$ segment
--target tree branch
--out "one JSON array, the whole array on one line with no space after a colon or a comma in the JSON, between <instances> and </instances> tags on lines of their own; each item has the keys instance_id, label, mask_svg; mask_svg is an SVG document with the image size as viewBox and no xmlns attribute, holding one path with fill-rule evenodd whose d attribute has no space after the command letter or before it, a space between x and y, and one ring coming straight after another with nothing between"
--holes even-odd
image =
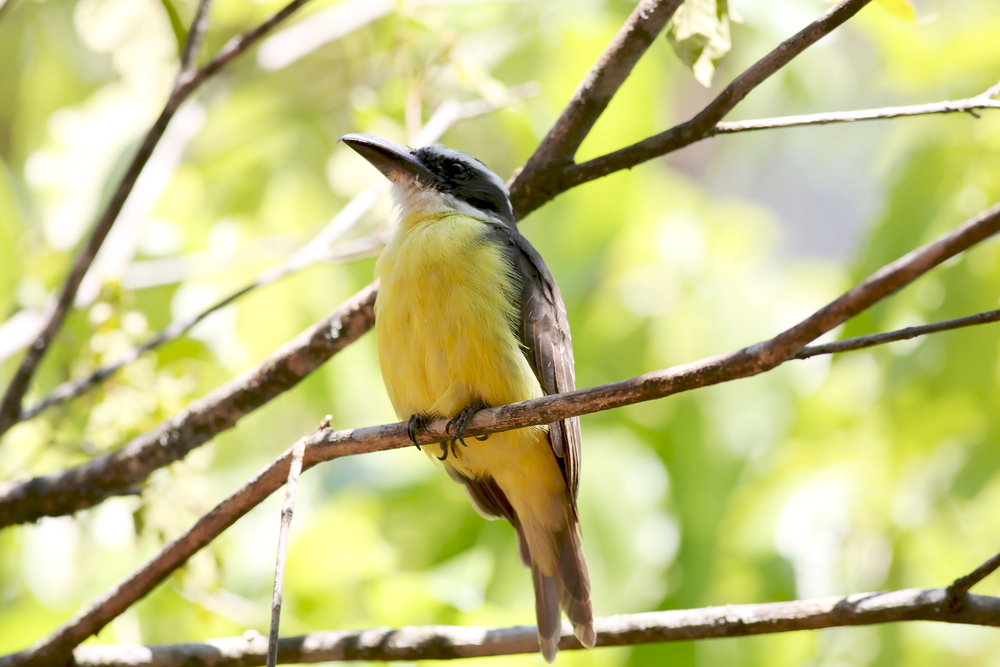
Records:
<instances>
[{"instance_id":1,"label":"tree branch","mask_svg":"<svg viewBox=\"0 0 1000 667\"><path fill-rule=\"evenodd\" d=\"M806 359L817 355L830 354L856 350L903 340L911 339L923 335L993 322L1000 321L1000 310L993 310L965 317L929 324L910 327L890 332L854 337L830 343L804 347L793 359Z\"/></svg>"},{"instance_id":2,"label":"tree branch","mask_svg":"<svg viewBox=\"0 0 1000 667\"><path fill-rule=\"evenodd\" d=\"M511 183L511 197L516 218L520 219L532 209L520 210L519 202L537 197L536 189L546 181L546 173L554 170L559 171L572 162L578 148L639 60L673 16L683 0L642 0L634 10L579 85L570 101L547 135Z\"/></svg>"},{"instance_id":3,"label":"tree branch","mask_svg":"<svg viewBox=\"0 0 1000 667\"><path fill-rule=\"evenodd\" d=\"M1000 109L1000 101L993 99L997 94L1000 83L981 94L970 98L933 103L845 112L833 112L781 117L768 119L716 123L707 136L713 136L765 129L769 129L886 119L910 116L965 112L969 113L983 109Z\"/></svg>"},{"instance_id":4,"label":"tree branch","mask_svg":"<svg viewBox=\"0 0 1000 667\"><path fill-rule=\"evenodd\" d=\"M836 627L869 625L905 621L930 621L1000 627L1000 597L970 596L968 607L955 612L948 609L946 588L864 593L841 597L628 614L594 619L598 647L629 646L650 643L747 636ZM461 626L410 626L397 629L380 628L356 631L328 631L281 639L278 657L283 664L357 660L390 661L440 660L534 653L539 651L535 626L492 628ZM206 667L232 667L264 664L264 637L251 635L191 644L147 646L137 645L79 646L73 653L75 663L81 667L175 667L196 664ZM559 650L578 650L582 647L568 628L564 628Z\"/></svg>"},{"instance_id":5,"label":"tree branch","mask_svg":"<svg viewBox=\"0 0 1000 667\"><path fill-rule=\"evenodd\" d=\"M795 356L805 344L916 279L920 275L994 233L1000 230L1000 203L941 238L884 267L851 290L790 329L765 342L735 352L605 385L481 410L473 416L466 434L473 436L541 424L667 396L764 372ZM280 487L287 479L292 452L290 448L127 578L47 638L21 652L0 660L0 666L41 663L66 657L77 645L106 625L239 518ZM406 422L334 432L326 428L300 441L304 447L303 471L322 461L356 454L402 448L410 445ZM417 438L422 445L448 440L448 419L439 419L430 424Z\"/></svg>"},{"instance_id":6,"label":"tree branch","mask_svg":"<svg viewBox=\"0 0 1000 667\"><path fill-rule=\"evenodd\" d=\"M181 53L180 66L180 71L182 75L194 69L196 65L202 42L209 26L210 20L209 12L212 0L200 0ZM175 85L179 85L182 78L180 75Z\"/></svg>"},{"instance_id":7,"label":"tree branch","mask_svg":"<svg viewBox=\"0 0 1000 667\"><path fill-rule=\"evenodd\" d=\"M304 443L301 441L292 447L288 477L286 483L286 493L282 509L281 516L271 608L271 619L266 661L267 667L276 667L277 661L281 609L283 598L284 576L288 545L288 535L293 514L298 482L302 469L304 450ZM328 415L323 421L320 428L329 426L330 419Z\"/></svg>"},{"instance_id":8,"label":"tree branch","mask_svg":"<svg viewBox=\"0 0 1000 667\"><path fill-rule=\"evenodd\" d=\"M121 450L96 458L80 467L50 476L36 478L26 482L0 485L0 527L35 520L43 516L65 515L94 505L111 496L131 493L152 471L178 460L219 433L235 425L239 419L296 385L324 362L370 329L374 321L375 285L370 285L318 323L305 331L255 367L199 401L195 401L182 413L160 424L157 428L134 439Z\"/></svg>"},{"instance_id":9,"label":"tree branch","mask_svg":"<svg viewBox=\"0 0 1000 667\"><path fill-rule=\"evenodd\" d=\"M533 183L530 192L518 187L517 181L511 186L513 208L523 216L570 188L620 170L629 168L689 145L709 136L716 124L758 85L787 64L804 50L848 20L872 0L843 0L819 18L788 39L741 74L698 114L688 121L633 145L583 163L570 165L546 173L541 182Z\"/></svg>"},{"instance_id":10,"label":"tree branch","mask_svg":"<svg viewBox=\"0 0 1000 667\"><path fill-rule=\"evenodd\" d=\"M0 436L10 428L21 414L23 397L35 372L73 305L79 286L111 229L142 171L178 108L201 83L235 58L309 0L294 0L259 26L229 41L213 60L200 70L192 71L182 69L161 113L147 134L72 268L54 305L47 315L46 323L35 341L28 349L6 390L0 405ZM207 5L199 6L195 25L190 29L185 52L202 38Z\"/></svg>"},{"instance_id":11,"label":"tree branch","mask_svg":"<svg viewBox=\"0 0 1000 667\"><path fill-rule=\"evenodd\" d=\"M955 580L946 590L950 600L950 606L952 610L960 609L968 600L968 591L974 586L999 568L1000 568L1000 554L998 552L969 574Z\"/></svg>"},{"instance_id":12,"label":"tree branch","mask_svg":"<svg viewBox=\"0 0 1000 667\"><path fill-rule=\"evenodd\" d=\"M0 526L68 513L90 506L143 480L154 468L175 461L258 406L253 401L270 399L297 383L302 377L370 327L374 317L371 309L376 287L372 285L327 320L307 331L265 363L196 404L180 418L134 440L124 449L58 476L38 478L0 491ZM798 355L806 344L918 278L932 268L1000 231L1000 203L936 240L883 267L859 285L792 328L767 341L737 351L605 385L484 410L472 417L468 433L474 435L556 421L762 373ZM307 357L313 365L307 369L298 361L293 365L302 375L289 371L289 360ZM420 440L430 442L446 439L443 420L435 438ZM270 382L262 381L273 365L281 369ZM323 333L330 327L340 335L334 344ZM357 322L351 314L357 310L363 311L367 321ZM318 341L319 350L311 350L310 341Z\"/></svg>"},{"instance_id":13,"label":"tree branch","mask_svg":"<svg viewBox=\"0 0 1000 667\"><path fill-rule=\"evenodd\" d=\"M98 369L87 377L62 383L47 396L23 411L13 420L12 425L33 418L48 408L80 395L132 362L148 351L174 340L207 317L255 290L269 285L319 262L349 261L376 252L384 242L383 238L346 244L343 248L331 250L330 246L346 234L375 202L377 195L389 185L383 181L374 184L353 198L311 239L279 265L263 271L254 281L198 313L172 322L148 341L126 352L118 361ZM508 96L498 102L477 100L460 104L448 101L440 106L413 140L414 146L423 146L435 142L458 121L480 116L537 93L537 87L530 84L511 89Z\"/></svg>"}]
</instances>

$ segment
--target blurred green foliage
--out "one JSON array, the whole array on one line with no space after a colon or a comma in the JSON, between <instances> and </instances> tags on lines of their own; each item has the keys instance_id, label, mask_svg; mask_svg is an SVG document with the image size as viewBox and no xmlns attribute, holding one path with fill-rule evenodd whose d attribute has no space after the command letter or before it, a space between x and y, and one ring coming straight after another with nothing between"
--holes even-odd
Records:
<instances>
[{"instance_id":1,"label":"blurred green foliage","mask_svg":"<svg viewBox=\"0 0 1000 667\"><path fill-rule=\"evenodd\" d=\"M598 615L945 585L1000 548L1000 457L997 407L1000 354L995 324L782 367L764 376L584 418L584 464L580 505ZM35 383L29 403L68 378L82 377L171 322L240 287L309 238L377 174L335 141L358 130L404 141L445 101L500 100L509 88L537 80L542 94L453 126L442 142L476 155L505 177L526 159L633 6L618 0L379 3L315 1L260 48L237 60L180 111ZM1000 198L1000 114L984 112L979 120L964 114L722 137L565 193L524 221L523 230L545 256L566 297L576 348L579 386L589 386L731 350L770 337L873 271ZM0 14L0 320L1 382L14 372L17 346L61 283L76 249L163 101L177 69L178 25L190 24L194 0L19 0ZM534 622L530 581L517 562L510 526L476 517L459 487L416 452L409 450L339 460L308 472L301 483L288 567L283 632L429 623L508 625ZM378 374L373 338L367 335L302 384L181 462L152 476L141 497L116 498L86 512L0 532L0 652L14 651L43 636L150 555L329 413L337 429L395 421ZM372 260L343 265L319 265L252 294L78 398L13 429L0 445L0 480L17 480L73 466L119 446L255 363L371 280ZM760 87L733 116L748 118L969 97L995 83L1000 66L1000 6L992 2L942 3L917 2L917 22L900 21L899 1L872 6ZM92 641L107 643L191 641L266 629L280 501L272 497ZM994 629L910 624L559 654L560 665L996 665L1000 642ZM661 37L645 57L580 150L582 159L618 148L690 117L709 97ZM839 335L864 334L996 308L1000 278L997 243L988 241L847 324ZM718 65L713 91L827 7L812 0L733 2L732 52ZM216 1L206 42L209 53L276 10L280 3ZM348 238L366 237L392 213L383 200L352 229ZM485 660L482 664L541 664L538 655ZM995 576L977 590L996 595Z\"/></svg>"}]
</instances>

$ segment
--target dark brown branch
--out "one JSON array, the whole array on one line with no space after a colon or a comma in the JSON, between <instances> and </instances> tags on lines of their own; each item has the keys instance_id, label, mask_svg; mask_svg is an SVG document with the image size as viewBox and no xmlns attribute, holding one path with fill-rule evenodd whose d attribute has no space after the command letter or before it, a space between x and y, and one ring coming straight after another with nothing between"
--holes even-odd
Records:
<instances>
[{"instance_id":1,"label":"dark brown branch","mask_svg":"<svg viewBox=\"0 0 1000 667\"><path fill-rule=\"evenodd\" d=\"M566 190L617 171L629 168L684 147L708 137L717 123L757 86L817 41L841 25L872 0L843 0L822 16L780 45L740 75L700 112L689 121L633 145L584 163L567 166L560 171L547 174L544 181L533 185L530 193L522 189L516 189L515 211L525 215ZM515 187L512 187L512 201L515 197Z\"/></svg>"},{"instance_id":2,"label":"dark brown branch","mask_svg":"<svg viewBox=\"0 0 1000 667\"><path fill-rule=\"evenodd\" d=\"M1000 109L1000 101L992 99L996 94L993 90L996 86L982 94L969 98L933 103L845 112L834 112L782 117L767 119L730 122L720 122L710 131L708 136L737 133L757 130L887 119L911 116L968 112L984 109Z\"/></svg>"},{"instance_id":3,"label":"dark brown branch","mask_svg":"<svg viewBox=\"0 0 1000 667\"><path fill-rule=\"evenodd\" d=\"M552 422L571 417L658 398L762 373L795 356L805 344L921 276L927 271L1000 230L1000 204L965 223L947 235L891 263L816 313L770 340L735 352L609 384L482 410L475 414L466 433L473 436ZM289 468L291 448L253 478L124 581L46 639L0 663L0 667L60 659L151 590L191 556L283 484ZM405 422L343 431L322 430L302 440L305 447L303 471L322 461L356 454L402 448L410 445ZM448 439L447 420L443 419L432 422L418 438L423 445Z\"/></svg>"},{"instance_id":4,"label":"dark brown branch","mask_svg":"<svg viewBox=\"0 0 1000 667\"><path fill-rule=\"evenodd\" d=\"M82 280L111 229L142 171L178 108L201 83L251 46L279 23L309 0L294 0L259 26L229 41L213 60L199 70L193 72L182 69L177 82L157 120L147 134L72 268L39 336L28 349L0 402L0 436L15 423L22 410L22 402L32 377L71 308ZM192 44L203 29L197 19L189 34L188 44ZM199 17L203 8L199 6Z\"/></svg>"},{"instance_id":5,"label":"dark brown branch","mask_svg":"<svg viewBox=\"0 0 1000 667\"><path fill-rule=\"evenodd\" d=\"M966 327L1000 321L1000 310L994 310L951 320L905 328L889 332L855 337L826 344L807 346L792 358L799 359L806 359L814 356L851 351L913 338L928 334L946 331Z\"/></svg>"},{"instance_id":6,"label":"dark brown branch","mask_svg":"<svg viewBox=\"0 0 1000 667\"><path fill-rule=\"evenodd\" d=\"M970 596L969 607L953 612L948 609L946 590L938 588L865 593L841 597L628 614L595 619L598 647L748 636L836 627L857 626L906 621L929 621L990 626L1000 626L1000 597ZM440 660L534 653L538 652L537 633L533 626L494 628L459 626L410 626L397 629L378 629L318 632L280 640L278 658L284 664L335 661L393 661ZM205 643L150 646L81 646L74 651L75 662L82 667L174 667L196 664L206 667L232 667L264 664L264 637L245 636L214 640ZM582 648L570 631L564 630L559 650L578 650Z\"/></svg>"},{"instance_id":7,"label":"dark brown branch","mask_svg":"<svg viewBox=\"0 0 1000 667\"><path fill-rule=\"evenodd\" d=\"M974 586L999 568L1000 568L1000 553L997 553L969 574L957 579L946 589L950 599L952 609L961 608L968 599L968 591Z\"/></svg>"},{"instance_id":8,"label":"dark brown branch","mask_svg":"<svg viewBox=\"0 0 1000 667\"><path fill-rule=\"evenodd\" d=\"M41 517L69 514L98 503L111 496L134 492L133 487L143 481L152 471L176 461L220 432L232 427L241 418L294 386L328 359L370 329L374 320L375 285L370 285L317 324L311 327L248 372L226 384L153 430L136 438L119 451L95 459L73 470L20 483L0 484L0 527L35 520Z\"/></svg>"},{"instance_id":9,"label":"dark brown branch","mask_svg":"<svg viewBox=\"0 0 1000 667\"><path fill-rule=\"evenodd\" d=\"M635 65L666 25L683 0L642 0L581 82L570 101L547 135L511 184L512 199L515 215L519 220L532 209L520 210L519 202L537 197L536 188L547 180L544 174L553 170L559 171L571 163L579 147Z\"/></svg>"},{"instance_id":10,"label":"dark brown branch","mask_svg":"<svg viewBox=\"0 0 1000 667\"><path fill-rule=\"evenodd\" d=\"M305 443L301 441L292 447L288 477L286 483L286 493L282 509L281 516L273 590L271 619L266 662L267 667L276 667L277 661L280 621L283 593L284 576L288 545L288 535L293 514L298 482L302 469ZM330 418L328 415L319 428L329 427Z\"/></svg>"}]
</instances>

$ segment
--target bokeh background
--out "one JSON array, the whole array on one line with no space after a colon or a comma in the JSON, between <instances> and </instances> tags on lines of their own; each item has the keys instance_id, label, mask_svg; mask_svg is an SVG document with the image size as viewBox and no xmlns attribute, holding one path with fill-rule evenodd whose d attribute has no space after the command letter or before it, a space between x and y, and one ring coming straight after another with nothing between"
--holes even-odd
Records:
<instances>
[{"instance_id":1,"label":"bokeh background","mask_svg":"<svg viewBox=\"0 0 1000 667\"><path fill-rule=\"evenodd\" d=\"M790 363L763 376L585 418L581 511L598 615L946 585L1000 548L1000 450L998 446L998 338L995 324L845 355ZM203 88L175 117L35 382L31 400L116 358L176 318L198 311L289 256L379 176L336 138L359 130L405 142L444 102L484 100L504 108L456 123L442 142L480 157L505 179L530 155L576 86L634 6L621 0L469 1L318 0ZM1000 113L981 113L728 135L572 190L528 217L521 229L544 256L564 291L575 341L579 386L592 386L734 349L772 336L882 265L1000 199ZM5 383L86 233L165 99L178 67L178 34L194 15L194 0L8 0L0 12L0 381ZM460 488L419 453L409 449L333 462L303 475L290 548L282 633L406 624L533 624L530 578L518 565L510 526L476 517ZM379 377L372 335L366 335L305 382L174 466L154 474L140 497L115 498L72 518L49 519L0 532L0 652L14 651L43 636L132 569L330 413L337 429L395 421ZM371 280L373 259L320 264L247 296L169 345L147 354L95 390L12 430L0 445L0 480L21 479L74 466L118 447L263 358ZM757 89L729 120L964 98L980 93L1000 78L1000 5L989 0L917 2L915 23L891 0L867 8ZM272 497L91 641L104 643L193 641L266 629L280 504ZM1000 665L1000 636L994 628L908 624L559 654L565 665ZM580 149L584 160L688 119L732 77L830 6L817 0L734 1L733 47L706 90L660 37ZM997 308L1000 273L996 242L986 242L835 332L853 336ZM206 44L209 53L278 9L278 2L216 0ZM372 239L392 212L382 199L339 242ZM481 660L478 664L542 664L533 655ZM976 590L998 594L997 576Z\"/></svg>"}]
</instances>

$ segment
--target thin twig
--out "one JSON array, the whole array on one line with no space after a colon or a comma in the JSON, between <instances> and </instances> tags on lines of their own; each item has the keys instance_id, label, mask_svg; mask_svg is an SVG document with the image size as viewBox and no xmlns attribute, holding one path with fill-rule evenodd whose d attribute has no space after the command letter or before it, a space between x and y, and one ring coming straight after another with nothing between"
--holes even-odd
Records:
<instances>
[{"instance_id":1,"label":"thin twig","mask_svg":"<svg viewBox=\"0 0 1000 667\"><path fill-rule=\"evenodd\" d=\"M286 485L286 494L282 508L271 607L271 619L266 663L268 667L276 667L277 661L278 645L285 565L287 555L288 535L293 514L298 481L301 472L304 452L304 441L301 440L291 448L291 460ZM329 427L330 419L329 415L321 424L320 429Z\"/></svg>"},{"instance_id":2,"label":"thin twig","mask_svg":"<svg viewBox=\"0 0 1000 667\"><path fill-rule=\"evenodd\" d=\"M515 181L511 188L514 210L523 216L570 188L620 170L629 168L689 145L707 137L715 125L757 86L817 41L841 25L872 0L843 0L799 32L785 41L733 80L720 94L692 119L675 127L630 146L580 164L569 165L562 169L549 171L528 190Z\"/></svg>"},{"instance_id":3,"label":"thin twig","mask_svg":"<svg viewBox=\"0 0 1000 667\"><path fill-rule=\"evenodd\" d=\"M44 326L35 341L28 349L5 392L0 405L0 436L15 423L22 410L22 402L33 375L67 316L83 279L122 209L139 176L178 108L201 83L251 46L279 23L309 0L294 0L259 26L229 41L206 66L194 72L181 70L178 80L158 118L148 132L74 264L58 298L49 312ZM191 32L199 31L196 25Z\"/></svg>"},{"instance_id":4,"label":"thin twig","mask_svg":"<svg viewBox=\"0 0 1000 667\"><path fill-rule=\"evenodd\" d=\"M999 568L1000 568L1000 553L997 553L969 574L957 579L946 589L950 599L950 606L953 610L959 607L963 607L968 598L968 591L974 586Z\"/></svg>"},{"instance_id":5,"label":"thin twig","mask_svg":"<svg viewBox=\"0 0 1000 667\"><path fill-rule=\"evenodd\" d=\"M666 25L681 4L681 0L642 0L637 6L579 85L569 103L511 185L515 213L519 219L528 211L519 211L518 204L521 198L531 198L536 185L546 180L539 173L562 168L572 162L577 150L635 65Z\"/></svg>"},{"instance_id":6,"label":"thin twig","mask_svg":"<svg viewBox=\"0 0 1000 667\"><path fill-rule=\"evenodd\" d=\"M825 333L933 268L1000 229L1000 204L968 221L945 236L884 267L851 290L790 329L765 342L735 352L605 385L481 410L471 420L466 433L473 436L553 422L576 416L659 398L765 372L794 357L809 341ZM157 555L47 638L0 663L0 667L64 658L82 641L99 630L166 578L170 573L284 483L292 455L289 449L185 532L163 547ZM405 422L340 431L322 430L302 440L305 448L303 471L322 461L350 455L401 448L411 445ZM417 438L422 445L448 439L448 421L442 418L430 424Z\"/></svg>"},{"instance_id":7,"label":"thin twig","mask_svg":"<svg viewBox=\"0 0 1000 667\"><path fill-rule=\"evenodd\" d=\"M987 96L992 88L985 93L966 99L933 103L845 112L835 112L790 116L766 119L718 123L707 135L712 136L757 130L886 119L911 116L965 112L982 109L1000 109L1000 102L990 98L996 94Z\"/></svg>"},{"instance_id":8,"label":"thin twig","mask_svg":"<svg viewBox=\"0 0 1000 667\"><path fill-rule=\"evenodd\" d=\"M211 0L200 0L181 53L180 72L185 73L190 72L196 65L201 45L210 23L210 12ZM180 83L181 77L179 77L176 86Z\"/></svg>"},{"instance_id":9,"label":"thin twig","mask_svg":"<svg viewBox=\"0 0 1000 667\"><path fill-rule=\"evenodd\" d=\"M831 354L856 350L903 340L911 339L923 335L994 322L1000 321L1000 310L995 310L955 319L923 325L909 327L889 332L854 337L826 344L807 346L795 355L794 359L806 359L818 355Z\"/></svg>"},{"instance_id":10,"label":"thin twig","mask_svg":"<svg viewBox=\"0 0 1000 667\"><path fill-rule=\"evenodd\" d=\"M857 626L906 621L929 621L989 626L1000 626L1000 597L970 596L970 606L954 613L947 609L945 588L863 593L840 597L627 614L594 619L598 647L749 636L836 627ZM492 628L465 626L410 626L401 628L317 632L280 640L279 655L282 664L334 661L395 661L440 660L536 653L538 648L535 626ZM211 667L233 667L264 664L264 642L261 636L242 636L192 644L141 646L128 645L80 646L73 652L75 663L81 667L180 667L191 663ZM567 627L563 629L560 650L578 650L582 647Z\"/></svg>"}]
</instances>

